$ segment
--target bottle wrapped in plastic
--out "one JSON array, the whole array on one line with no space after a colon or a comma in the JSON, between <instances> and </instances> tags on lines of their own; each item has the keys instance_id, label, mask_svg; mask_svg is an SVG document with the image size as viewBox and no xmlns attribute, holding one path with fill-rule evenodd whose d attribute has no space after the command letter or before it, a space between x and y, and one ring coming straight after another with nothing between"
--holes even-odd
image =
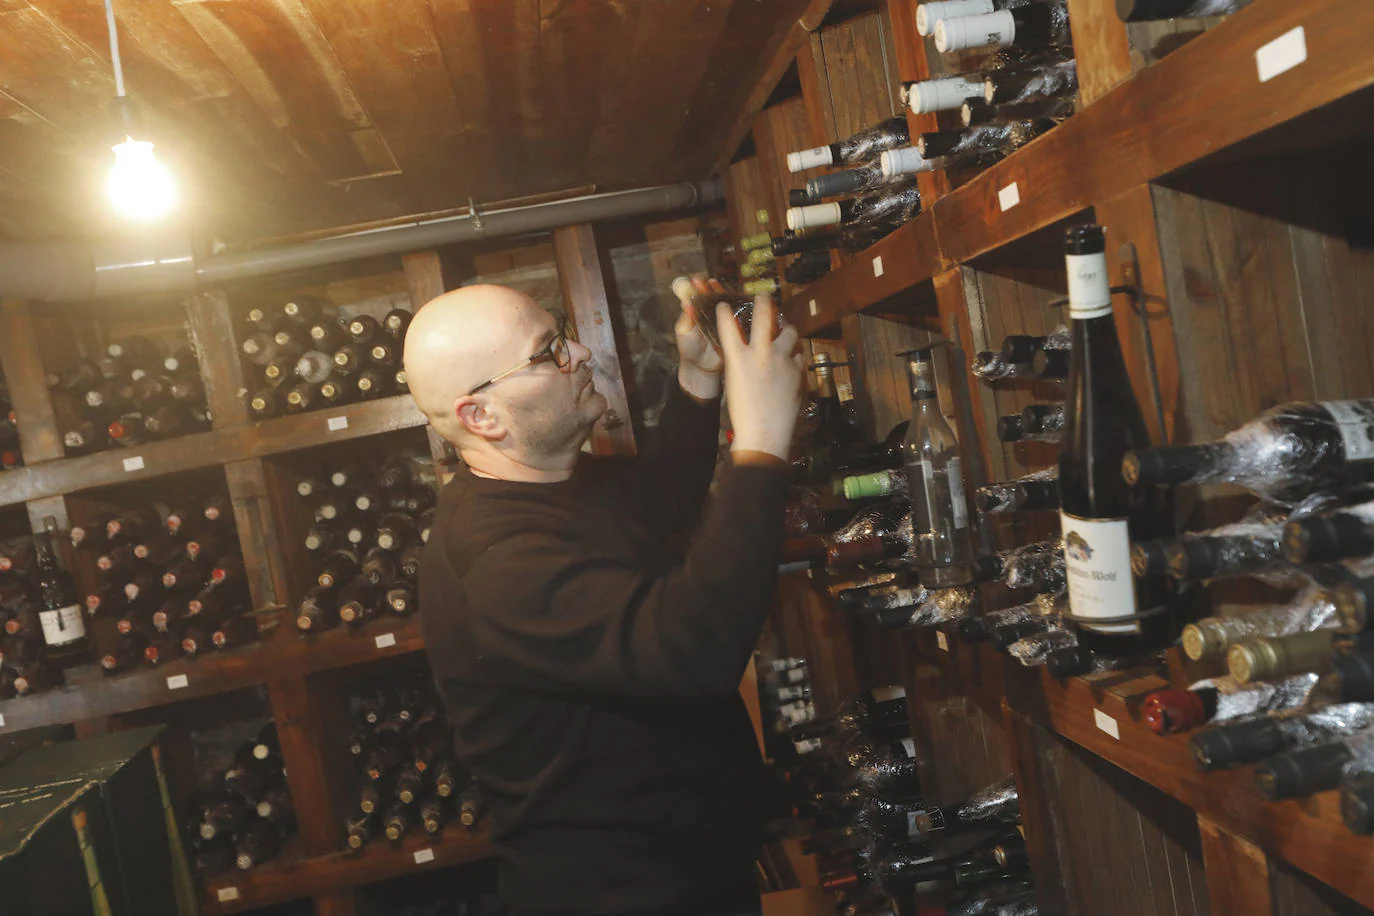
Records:
<instances>
[{"instance_id":1,"label":"bottle wrapped in plastic","mask_svg":"<svg viewBox=\"0 0 1374 916\"><path fill-rule=\"evenodd\" d=\"M915 609L908 622L907 626L935 626L956 621L965 616L975 600L975 592L971 587L959 586L931 591L924 600Z\"/></svg>"},{"instance_id":2,"label":"bottle wrapped in plastic","mask_svg":"<svg viewBox=\"0 0 1374 916\"><path fill-rule=\"evenodd\" d=\"M1218 724L1294 708L1307 703L1318 683L1318 676L1310 672L1275 681L1244 684L1229 676L1200 680L1185 690L1171 689L1153 692L1142 703L1142 718L1156 734L1169 734L1192 729L1208 723Z\"/></svg>"},{"instance_id":3,"label":"bottle wrapped in plastic","mask_svg":"<svg viewBox=\"0 0 1374 916\"><path fill-rule=\"evenodd\" d=\"M934 806L922 814L915 815L915 835L926 837L942 832L1013 822L1019 818L1019 798L1014 779L1010 776L985 788L954 805L942 807Z\"/></svg>"},{"instance_id":4,"label":"bottle wrapped in plastic","mask_svg":"<svg viewBox=\"0 0 1374 916\"><path fill-rule=\"evenodd\" d=\"M1040 912L1033 891L1023 891L1011 895L1001 896L980 897L949 905L944 908L944 916L1039 916Z\"/></svg>"},{"instance_id":5,"label":"bottle wrapped in plastic","mask_svg":"<svg viewBox=\"0 0 1374 916\"><path fill-rule=\"evenodd\" d=\"M1008 481L1001 481L978 488L975 492L975 504L980 512L986 514L1025 511L1051 511L1059 508L1058 467L1051 467Z\"/></svg>"},{"instance_id":6,"label":"bottle wrapped in plastic","mask_svg":"<svg viewBox=\"0 0 1374 916\"><path fill-rule=\"evenodd\" d=\"M1064 404L1056 404L1032 404L1025 407L1020 414L1013 414L999 417L997 433L1000 441L1007 442L1058 442L1064 426Z\"/></svg>"},{"instance_id":7,"label":"bottle wrapped in plastic","mask_svg":"<svg viewBox=\"0 0 1374 916\"><path fill-rule=\"evenodd\" d=\"M1064 649L1074 648L1079 644L1075 631L1052 625L1049 629L1023 638L1011 644L1007 650L1010 655L1019 660L1025 667L1037 667L1045 664L1052 653Z\"/></svg>"},{"instance_id":8,"label":"bottle wrapped in plastic","mask_svg":"<svg viewBox=\"0 0 1374 916\"><path fill-rule=\"evenodd\" d=\"M983 351L977 354L972 370L973 374L984 381L994 381L1009 378L1041 377L1046 378L1063 378L1067 372L1047 375L1036 375L1033 368L1034 354L1028 355L1022 360L1014 354L1008 353L1004 344L1003 351ZM1065 371L1071 344L1071 335L1067 326L1060 325L1038 342L1038 349L1055 352L1058 360L1063 362Z\"/></svg>"},{"instance_id":9,"label":"bottle wrapped in plastic","mask_svg":"<svg viewBox=\"0 0 1374 916\"><path fill-rule=\"evenodd\" d=\"M1259 508L1240 521L1199 532L1188 532L1176 538L1165 538L1140 542L1132 547L1132 570L1138 576L1167 574L1179 579L1207 579L1263 570L1275 565L1286 566L1281 553L1283 526L1287 516L1266 508Z\"/></svg>"},{"instance_id":10,"label":"bottle wrapped in plastic","mask_svg":"<svg viewBox=\"0 0 1374 916\"><path fill-rule=\"evenodd\" d=\"M1336 604L1331 594L1324 589L1310 585L1298 593L1288 604L1258 608L1243 614L1203 618L1186 626L1182 632L1182 645L1189 658L1196 660L1224 656L1232 645L1250 639L1279 637L1337 627Z\"/></svg>"},{"instance_id":11,"label":"bottle wrapped in plastic","mask_svg":"<svg viewBox=\"0 0 1374 916\"><path fill-rule=\"evenodd\" d=\"M1030 588L1040 593L1056 594L1063 591L1066 586L1065 564L1062 539L1056 539L1051 541L1040 542L1013 549L1005 557L1003 567L1003 581L1008 588L1017 589Z\"/></svg>"},{"instance_id":12,"label":"bottle wrapped in plastic","mask_svg":"<svg viewBox=\"0 0 1374 916\"><path fill-rule=\"evenodd\" d=\"M1374 731L1367 730L1340 740L1267 758L1255 767L1255 777L1261 793L1269 802L1306 797L1315 793L1335 789L1345 780L1374 775Z\"/></svg>"},{"instance_id":13,"label":"bottle wrapped in plastic","mask_svg":"<svg viewBox=\"0 0 1374 916\"><path fill-rule=\"evenodd\" d=\"M1257 762L1273 755L1333 741L1367 729L1374 725L1374 707L1360 703L1342 703L1314 710L1294 709L1258 719L1210 729L1199 733L1189 743L1196 762L1205 771L1220 770Z\"/></svg>"}]
</instances>

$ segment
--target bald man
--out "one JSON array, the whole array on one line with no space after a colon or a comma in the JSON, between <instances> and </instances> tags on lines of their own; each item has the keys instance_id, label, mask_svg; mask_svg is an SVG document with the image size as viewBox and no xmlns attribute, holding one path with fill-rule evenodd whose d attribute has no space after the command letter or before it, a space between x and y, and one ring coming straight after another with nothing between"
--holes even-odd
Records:
<instances>
[{"instance_id":1,"label":"bald man","mask_svg":"<svg viewBox=\"0 0 1374 916\"><path fill-rule=\"evenodd\" d=\"M762 834L757 743L737 688L761 628L779 560L788 448L800 405L803 369L795 330L757 334L747 343L724 306L717 311L723 355L707 342L688 303L678 322L679 373L653 441L638 460L594 457L579 450L607 405L593 385L589 351L527 296L509 289L478 285L447 293L420 309L406 334L405 365L412 394L437 431L458 448L465 465L441 493L420 576L422 617L429 660L455 728L455 752L477 778L492 813L492 843L499 857L501 897L516 916L732 916L759 912L753 865ZM734 429L733 447L715 494L703 511L717 456L722 372ZM753 327L773 329L773 306L760 300ZM685 551L670 550L675 535L691 528Z\"/></svg>"}]
</instances>

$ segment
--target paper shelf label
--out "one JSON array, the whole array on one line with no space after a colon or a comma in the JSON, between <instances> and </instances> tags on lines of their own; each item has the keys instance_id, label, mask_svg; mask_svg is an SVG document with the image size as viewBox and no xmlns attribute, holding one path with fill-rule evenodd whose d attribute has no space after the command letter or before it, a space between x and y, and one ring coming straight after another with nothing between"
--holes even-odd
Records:
<instances>
[{"instance_id":1,"label":"paper shelf label","mask_svg":"<svg viewBox=\"0 0 1374 916\"><path fill-rule=\"evenodd\" d=\"M236 887L231 886L218 889L217 894L217 901L222 902L232 901L238 899L240 895Z\"/></svg>"},{"instance_id":2,"label":"paper shelf label","mask_svg":"<svg viewBox=\"0 0 1374 916\"><path fill-rule=\"evenodd\" d=\"M998 195L999 206L1001 211L1005 212L1019 204L1020 200L1018 184L1013 182L999 190Z\"/></svg>"},{"instance_id":3,"label":"paper shelf label","mask_svg":"<svg viewBox=\"0 0 1374 916\"><path fill-rule=\"evenodd\" d=\"M815 299L811 299L808 303L809 314L811 317L815 317L819 311L817 303Z\"/></svg>"},{"instance_id":4,"label":"paper shelf label","mask_svg":"<svg viewBox=\"0 0 1374 916\"><path fill-rule=\"evenodd\" d=\"M875 278L884 276L884 270L882 258L881 256L875 256L872 260L873 271Z\"/></svg>"},{"instance_id":5,"label":"paper shelf label","mask_svg":"<svg viewBox=\"0 0 1374 916\"><path fill-rule=\"evenodd\" d=\"M189 682L188 675L184 674L170 676L166 679L168 690L174 690L184 688L188 686Z\"/></svg>"},{"instance_id":6,"label":"paper shelf label","mask_svg":"<svg viewBox=\"0 0 1374 916\"><path fill-rule=\"evenodd\" d=\"M1096 727L1116 740L1120 739L1118 723L1113 717L1105 713L1099 709L1094 709L1094 719Z\"/></svg>"},{"instance_id":7,"label":"paper shelf label","mask_svg":"<svg viewBox=\"0 0 1374 916\"><path fill-rule=\"evenodd\" d=\"M936 639L939 649L948 652L949 650L948 640L946 634L942 631L936 630Z\"/></svg>"},{"instance_id":8,"label":"paper shelf label","mask_svg":"<svg viewBox=\"0 0 1374 916\"><path fill-rule=\"evenodd\" d=\"M1307 58L1307 52L1304 27L1298 26L1258 49L1255 53L1259 82L1264 83L1305 62Z\"/></svg>"},{"instance_id":9,"label":"paper shelf label","mask_svg":"<svg viewBox=\"0 0 1374 916\"><path fill-rule=\"evenodd\" d=\"M434 851L430 848L416 850L413 855L415 864L422 864L434 861L435 857Z\"/></svg>"},{"instance_id":10,"label":"paper shelf label","mask_svg":"<svg viewBox=\"0 0 1374 916\"><path fill-rule=\"evenodd\" d=\"M394 633L388 633L375 636L375 642L376 648L381 649L388 648L396 645L396 639Z\"/></svg>"},{"instance_id":11,"label":"paper shelf label","mask_svg":"<svg viewBox=\"0 0 1374 916\"><path fill-rule=\"evenodd\" d=\"M124 472L132 472L144 469L145 465L144 460L142 456L133 456L123 460L122 464Z\"/></svg>"},{"instance_id":12,"label":"paper shelf label","mask_svg":"<svg viewBox=\"0 0 1374 916\"><path fill-rule=\"evenodd\" d=\"M328 430L332 432L344 430L349 427L349 421L347 416L338 416L328 418L327 423Z\"/></svg>"},{"instance_id":13,"label":"paper shelf label","mask_svg":"<svg viewBox=\"0 0 1374 916\"><path fill-rule=\"evenodd\" d=\"M6 723L5 722L5 718L3 714L0 714L0 728L4 728Z\"/></svg>"}]
</instances>

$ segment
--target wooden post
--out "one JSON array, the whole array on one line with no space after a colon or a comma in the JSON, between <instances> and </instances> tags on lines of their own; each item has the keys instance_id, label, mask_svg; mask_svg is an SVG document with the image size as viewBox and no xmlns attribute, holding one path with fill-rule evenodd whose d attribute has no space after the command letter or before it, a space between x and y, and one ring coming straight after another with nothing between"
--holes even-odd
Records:
<instances>
[{"instance_id":1,"label":"wooden post","mask_svg":"<svg viewBox=\"0 0 1374 916\"><path fill-rule=\"evenodd\" d=\"M248 383L239 354L239 346L227 298L222 291L208 291L192 297L186 305L192 335L198 356L200 371L205 388L207 405L211 411L213 428L219 429L243 426L251 421L242 392L246 390Z\"/></svg>"},{"instance_id":2,"label":"wooden post","mask_svg":"<svg viewBox=\"0 0 1374 916\"><path fill-rule=\"evenodd\" d=\"M1014 711L1003 701L1002 717L1009 754L1020 800L1021 823L1027 846L1027 852L1041 914L1062 914L1068 912L1066 875L1062 868L1072 868L1071 857L1061 850L1059 838L1063 829L1073 829L1059 822L1054 768L1037 741L1037 732L1044 732L1029 719Z\"/></svg>"},{"instance_id":3,"label":"wooden post","mask_svg":"<svg viewBox=\"0 0 1374 916\"><path fill-rule=\"evenodd\" d=\"M11 404L15 414L23 457L27 465L64 457L62 434L59 429L42 362L30 305L26 302L7 300L0 303L0 369L7 383Z\"/></svg>"},{"instance_id":4,"label":"wooden post","mask_svg":"<svg viewBox=\"0 0 1374 916\"><path fill-rule=\"evenodd\" d=\"M345 705L341 696L333 696L314 678L298 674L268 684L272 711L276 723L289 788L295 808L300 841L307 856L318 856L339 851L343 845L343 824L341 818L352 782L350 771L352 760L345 747L349 730Z\"/></svg>"},{"instance_id":5,"label":"wooden post","mask_svg":"<svg viewBox=\"0 0 1374 916\"><path fill-rule=\"evenodd\" d=\"M314 916L355 916L359 911L357 905L356 892L351 889L342 889L315 896L312 900L314 912Z\"/></svg>"},{"instance_id":6,"label":"wooden post","mask_svg":"<svg viewBox=\"0 0 1374 916\"><path fill-rule=\"evenodd\" d=\"M1131 75L1130 46L1125 25L1116 14L1112 4L1091 0L1067 0L1079 88L1079 102L1084 105L1091 104Z\"/></svg>"},{"instance_id":7,"label":"wooden post","mask_svg":"<svg viewBox=\"0 0 1374 916\"><path fill-rule=\"evenodd\" d=\"M577 330L579 341L591 350L596 389L608 400L608 415L594 427L591 440L593 453L631 455L636 452L630 409L616 339L613 320L593 229L588 223L554 229L555 256L565 307Z\"/></svg>"},{"instance_id":8,"label":"wooden post","mask_svg":"<svg viewBox=\"0 0 1374 916\"><path fill-rule=\"evenodd\" d=\"M446 291L443 279L442 264L438 253L433 251L408 254L402 257L402 266L407 282L412 311L417 311L424 305Z\"/></svg>"},{"instance_id":9,"label":"wooden post","mask_svg":"<svg viewBox=\"0 0 1374 916\"><path fill-rule=\"evenodd\" d=\"M249 459L226 464L224 468L250 589L255 609L284 606L292 601L277 516L273 509L263 459Z\"/></svg>"},{"instance_id":10,"label":"wooden post","mask_svg":"<svg viewBox=\"0 0 1374 916\"><path fill-rule=\"evenodd\" d=\"M1272 885L1273 874L1268 857L1263 850L1247 839L1231 832L1199 814L1198 821L1210 906L1211 916L1267 916L1273 912Z\"/></svg>"}]
</instances>

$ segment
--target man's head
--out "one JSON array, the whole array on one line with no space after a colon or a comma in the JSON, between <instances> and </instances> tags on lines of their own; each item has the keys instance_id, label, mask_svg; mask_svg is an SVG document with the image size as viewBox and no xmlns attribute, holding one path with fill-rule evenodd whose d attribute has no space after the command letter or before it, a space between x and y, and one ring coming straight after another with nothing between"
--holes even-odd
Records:
<instances>
[{"instance_id":1,"label":"man's head","mask_svg":"<svg viewBox=\"0 0 1374 916\"><path fill-rule=\"evenodd\" d=\"M437 297L417 312L406 334L404 359L408 382L415 401L441 435L460 449L466 461L477 468L510 463L537 471L561 471L571 467L583 442L606 408L606 400L593 388L589 350L573 340L558 341L559 323L525 294L501 286L482 285L461 288ZM536 353L541 357L527 364Z\"/></svg>"}]
</instances>

